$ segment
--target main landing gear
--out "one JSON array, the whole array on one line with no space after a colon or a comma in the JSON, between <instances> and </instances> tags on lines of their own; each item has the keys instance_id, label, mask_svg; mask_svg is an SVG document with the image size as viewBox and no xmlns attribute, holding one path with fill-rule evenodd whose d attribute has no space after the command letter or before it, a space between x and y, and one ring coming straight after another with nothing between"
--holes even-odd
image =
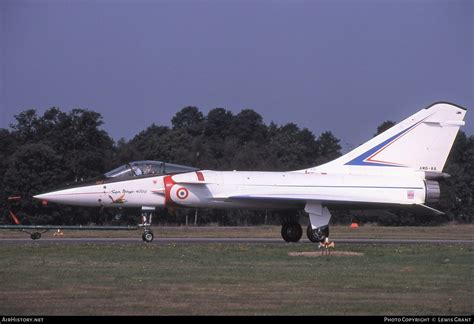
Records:
<instances>
[{"instance_id":1,"label":"main landing gear","mask_svg":"<svg viewBox=\"0 0 474 324\"><path fill-rule=\"evenodd\" d=\"M307 237L311 242L318 243L322 243L328 241L329 233L329 223L331 215L327 207L323 207L321 203L313 202L308 202L305 207L305 212L309 214L310 222L306 230ZM298 242L302 236L302 226L296 221L296 217L289 217L287 216L282 219L281 237L287 242Z\"/></svg>"},{"instance_id":2,"label":"main landing gear","mask_svg":"<svg viewBox=\"0 0 474 324\"><path fill-rule=\"evenodd\" d=\"M144 231L142 235L142 240L147 243L149 243L153 241L154 237L154 235L151 229L152 220L152 216L153 212L156 209L152 208L142 207L142 212L141 216L142 218L142 222L139 226L143 227Z\"/></svg>"},{"instance_id":3,"label":"main landing gear","mask_svg":"<svg viewBox=\"0 0 474 324\"><path fill-rule=\"evenodd\" d=\"M286 223L282 225L281 231L281 235L283 239L287 242L299 242L302 237L303 230L300 224L296 222L291 223ZM312 227L310 223L307 227L306 234L309 240L314 243L319 243L324 242L327 237L329 237L329 227L328 225L314 229Z\"/></svg>"}]
</instances>

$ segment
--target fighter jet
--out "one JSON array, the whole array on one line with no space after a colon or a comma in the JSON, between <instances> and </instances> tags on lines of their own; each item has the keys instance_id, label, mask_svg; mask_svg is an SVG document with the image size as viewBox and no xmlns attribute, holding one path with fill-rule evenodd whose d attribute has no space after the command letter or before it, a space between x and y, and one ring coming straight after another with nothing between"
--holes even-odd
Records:
<instances>
[{"instance_id":1,"label":"fighter jet","mask_svg":"<svg viewBox=\"0 0 474 324\"><path fill-rule=\"evenodd\" d=\"M308 214L310 223L307 228L307 236L313 243L327 240L329 233L330 209L341 207L363 209L372 207L383 208L406 207L421 209L428 213L436 214L443 213L426 205L438 201L440 196L439 180L449 176L442 171L460 126L464 126L465 108L446 102L438 102L421 110L346 154L326 164L305 169L283 172L189 170L184 168L169 172L156 172L156 166L146 161L122 166L106 175L112 180L38 195L33 198L50 202L80 206L125 207L141 207L145 213L161 208L233 208L291 210L296 212L303 210ZM297 242L302 238L303 229L296 219L282 223L281 235L286 242ZM152 242L151 215L144 217L144 232L142 237L145 242Z\"/></svg>"}]
</instances>

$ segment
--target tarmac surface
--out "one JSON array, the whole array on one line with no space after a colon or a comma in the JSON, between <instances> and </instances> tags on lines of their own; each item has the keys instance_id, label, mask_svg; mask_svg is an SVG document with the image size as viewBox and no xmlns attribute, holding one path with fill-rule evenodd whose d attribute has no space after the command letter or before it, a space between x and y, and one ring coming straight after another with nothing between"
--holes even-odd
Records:
<instances>
[{"instance_id":1,"label":"tarmac surface","mask_svg":"<svg viewBox=\"0 0 474 324\"><path fill-rule=\"evenodd\" d=\"M144 244L140 236L134 238L42 238L37 240L33 240L29 237L21 238L4 238L0 239L0 244L26 244L30 243L39 244ZM146 244L292 244L284 242L281 238L193 238L181 237L165 238L155 237L154 241ZM447 245L452 244L474 244L474 240L453 240L413 239L345 239L341 238L332 240L336 243L345 244L443 244ZM303 239L299 243L313 244L309 240Z\"/></svg>"}]
</instances>

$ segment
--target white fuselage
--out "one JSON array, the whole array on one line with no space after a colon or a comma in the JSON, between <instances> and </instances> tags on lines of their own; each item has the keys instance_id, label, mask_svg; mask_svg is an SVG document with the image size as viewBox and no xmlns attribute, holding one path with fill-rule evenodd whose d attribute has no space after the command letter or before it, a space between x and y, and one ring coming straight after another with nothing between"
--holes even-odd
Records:
<instances>
[{"instance_id":1,"label":"white fuselage","mask_svg":"<svg viewBox=\"0 0 474 324\"><path fill-rule=\"evenodd\" d=\"M395 204L407 205L425 203L425 181L419 172L401 172L393 175L369 174L347 174L319 172L306 173L302 172L277 172L199 171L173 175L150 177L85 186L52 192L38 196L37 198L53 202L83 206L128 207L165 207L174 206L194 208L294 208L304 205L306 201L320 201L329 206L333 202Z\"/></svg>"},{"instance_id":2,"label":"white fuselage","mask_svg":"<svg viewBox=\"0 0 474 324\"><path fill-rule=\"evenodd\" d=\"M176 182L170 192L170 200L179 206L212 208L221 207L244 207L253 208L257 207L268 208L268 203L278 208L286 204L290 207L294 203L315 200L328 202L333 201L342 201L358 203L411 204L423 203L425 198L425 186L422 178L411 176L349 175L340 174L284 172L229 172L201 171L204 181L196 181L196 172L176 175L171 178ZM187 194L180 194L180 190L187 191Z\"/></svg>"}]
</instances>

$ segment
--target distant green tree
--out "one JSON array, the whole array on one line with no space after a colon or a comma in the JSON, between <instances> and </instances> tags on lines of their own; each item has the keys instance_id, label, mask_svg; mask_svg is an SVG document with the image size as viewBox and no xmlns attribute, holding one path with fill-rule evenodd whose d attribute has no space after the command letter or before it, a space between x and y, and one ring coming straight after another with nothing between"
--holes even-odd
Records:
<instances>
[{"instance_id":1,"label":"distant green tree","mask_svg":"<svg viewBox=\"0 0 474 324\"><path fill-rule=\"evenodd\" d=\"M13 132L20 143L25 143L33 139L37 135L37 131L39 124L38 118L36 114L36 110L31 109L22 112L16 116L15 114L16 123L11 124L10 126L13 130Z\"/></svg>"},{"instance_id":2,"label":"distant green tree","mask_svg":"<svg viewBox=\"0 0 474 324\"><path fill-rule=\"evenodd\" d=\"M53 189L57 184L65 181L66 175L62 166L61 158L56 151L46 144L25 144L19 148L10 158L8 167L4 174L4 190L8 196L21 196L20 206L21 208L19 215L22 221L44 224L51 221L51 215L43 213L38 202L31 199L35 195Z\"/></svg>"},{"instance_id":3,"label":"distant green tree","mask_svg":"<svg viewBox=\"0 0 474 324\"><path fill-rule=\"evenodd\" d=\"M388 120L382 123L382 124L378 126L376 134L374 134L374 137L382 133L395 125L396 123L392 121Z\"/></svg>"},{"instance_id":4,"label":"distant green tree","mask_svg":"<svg viewBox=\"0 0 474 324\"><path fill-rule=\"evenodd\" d=\"M16 139L19 144L42 143L51 147L56 151L61 153L63 165L63 170L68 171L70 180L90 178L102 174L104 170L110 167L109 162L111 159L113 151L113 140L109 137L105 131L99 129L103 122L100 114L92 111L81 109L74 109L69 113L64 113L58 108L51 108L46 111L42 117L38 117L35 110L29 110L21 113L15 117L17 122L11 125L13 130L12 134Z\"/></svg>"},{"instance_id":5,"label":"distant green tree","mask_svg":"<svg viewBox=\"0 0 474 324\"><path fill-rule=\"evenodd\" d=\"M335 137L330 131L326 131L321 134L317 139L317 143L319 150L318 164L326 163L335 159L340 156L341 156L341 152L340 140Z\"/></svg>"},{"instance_id":6,"label":"distant green tree","mask_svg":"<svg viewBox=\"0 0 474 324\"><path fill-rule=\"evenodd\" d=\"M92 111L80 109L74 109L71 113L67 114L67 118L60 123L53 126L52 135L48 138L57 138L53 147L62 152L64 159L72 169L75 179L79 178L84 179L94 177L102 174L111 167L110 162L113 152L113 141L104 130L99 129L103 122L100 114ZM61 139L57 136L65 136ZM59 127L59 131L55 130Z\"/></svg>"},{"instance_id":7,"label":"distant green tree","mask_svg":"<svg viewBox=\"0 0 474 324\"><path fill-rule=\"evenodd\" d=\"M223 108L217 108L210 110L206 117L205 137L210 138L217 138L224 139L232 135L231 132L232 122L234 117L231 111L226 110Z\"/></svg>"},{"instance_id":8,"label":"distant green tree","mask_svg":"<svg viewBox=\"0 0 474 324\"><path fill-rule=\"evenodd\" d=\"M310 131L306 129L300 130L296 124L290 123L279 127L272 122L268 128L268 133L269 143L267 148L269 159L266 170L295 170L313 166L318 157L318 146L314 136Z\"/></svg>"},{"instance_id":9,"label":"distant green tree","mask_svg":"<svg viewBox=\"0 0 474 324\"><path fill-rule=\"evenodd\" d=\"M14 137L9 130L5 129L0 129L0 216L4 212L4 208L6 208L7 204L7 194L5 191L4 176L9 164L10 159L13 154L17 148L17 143Z\"/></svg>"},{"instance_id":10,"label":"distant green tree","mask_svg":"<svg viewBox=\"0 0 474 324\"><path fill-rule=\"evenodd\" d=\"M58 108L50 108L41 116L37 116L36 110L27 110L15 116L16 122L11 125L11 134L16 147L14 154L10 154L6 159L8 165L3 174L4 195L22 195L21 207L22 213L27 213L32 217L28 220L43 223L51 219L45 216L44 209L38 209L38 202L31 199L32 195L49 190L84 179L95 177L104 173L111 165L112 157L114 152L113 141L106 132L100 129L103 122L100 114L92 111L81 109L75 109L68 113L63 112ZM92 219L90 209L85 209L57 206L47 207L48 215L64 215L59 218L63 224L80 221L85 222Z\"/></svg>"},{"instance_id":11,"label":"distant green tree","mask_svg":"<svg viewBox=\"0 0 474 324\"><path fill-rule=\"evenodd\" d=\"M263 117L252 109L244 109L236 115L235 115L232 121L231 130L234 137L238 140L239 144L245 144L252 141L261 144L265 143L266 139L267 126L263 122Z\"/></svg>"},{"instance_id":12,"label":"distant green tree","mask_svg":"<svg viewBox=\"0 0 474 324\"><path fill-rule=\"evenodd\" d=\"M120 147L118 147L118 154L126 154L122 152L128 151L126 155L129 159L127 160L121 160L121 163L130 162L136 160L162 160L167 158L167 147L163 137L171 131L167 126L158 126L154 123L143 131L136 135L127 143L121 143Z\"/></svg>"},{"instance_id":13,"label":"distant green tree","mask_svg":"<svg viewBox=\"0 0 474 324\"><path fill-rule=\"evenodd\" d=\"M441 200L439 204L441 209L447 213L449 220L464 223L472 223L474 215L473 197L474 193L474 136L467 136L464 132L460 131L457 135L449 156L445 167L443 171L450 174L450 178L440 182L441 188Z\"/></svg>"},{"instance_id":14,"label":"distant green tree","mask_svg":"<svg viewBox=\"0 0 474 324\"><path fill-rule=\"evenodd\" d=\"M123 138L120 138L116 143L114 151L113 161L112 162L113 166L117 166L133 161L140 160L143 158L139 157L138 158L139 154L138 151L128 142Z\"/></svg>"},{"instance_id":15,"label":"distant green tree","mask_svg":"<svg viewBox=\"0 0 474 324\"><path fill-rule=\"evenodd\" d=\"M205 126L203 136L195 138L195 143L193 144L197 147L197 151L199 163L198 167L211 168L209 169L223 170L229 166L221 160L225 160L224 151L234 137L232 133L232 124L234 116L231 111L226 110L223 108L215 108L210 111L205 118Z\"/></svg>"},{"instance_id":16,"label":"distant green tree","mask_svg":"<svg viewBox=\"0 0 474 324\"><path fill-rule=\"evenodd\" d=\"M184 129L193 136L199 135L203 132L204 126L204 117L197 107L191 106L182 108L172 119L171 122L174 129Z\"/></svg>"}]
</instances>

